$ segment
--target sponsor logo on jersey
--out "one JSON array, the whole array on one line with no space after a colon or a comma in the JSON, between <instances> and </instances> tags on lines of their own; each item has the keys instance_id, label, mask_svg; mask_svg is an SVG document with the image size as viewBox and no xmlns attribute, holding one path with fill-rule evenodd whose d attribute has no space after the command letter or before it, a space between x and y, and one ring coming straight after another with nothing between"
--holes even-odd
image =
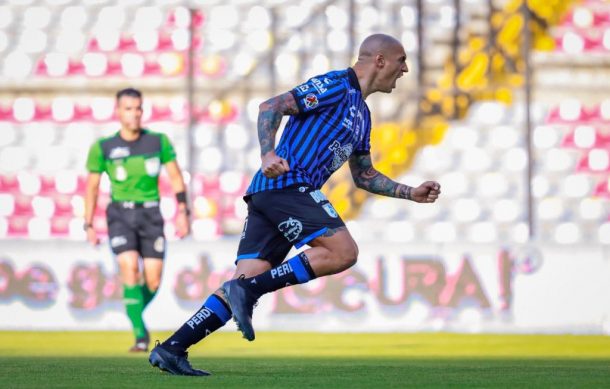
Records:
<instances>
[{"instance_id":1,"label":"sponsor logo on jersey","mask_svg":"<svg viewBox=\"0 0 610 389\"><path fill-rule=\"evenodd\" d=\"M116 167L115 172L115 179L118 181L124 181L127 179L128 173L127 175L127 170L121 165L120 165Z\"/></svg>"},{"instance_id":2,"label":"sponsor logo on jersey","mask_svg":"<svg viewBox=\"0 0 610 389\"><path fill-rule=\"evenodd\" d=\"M345 128L350 129L352 128L353 122L353 121L347 118L344 118L342 123Z\"/></svg>"},{"instance_id":3,"label":"sponsor logo on jersey","mask_svg":"<svg viewBox=\"0 0 610 389\"><path fill-rule=\"evenodd\" d=\"M109 154L109 159L113 159L124 158L130 155L130 151L129 147L116 147L112 149L111 150Z\"/></svg>"},{"instance_id":4,"label":"sponsor logo on jersey","mask_svg":"<svg viewBox=\"0 0 610 389\"><path fill-rule=\"evenodd\" d=\"M301 233L303 229L302 223L298 220L291 217L287 221L281 222L278 226L279 231L283 233L286 239L290 242L292 242L298 238Z\"/></svg>"},{"instance_id":5,"label":"sponsor logo on jersey","mask_svg":"<svg viewBox=\"0 0 610 389\"><path fill-rule=\"evenodd\" d=\"M310 93L306 95L306 96L303 100L304 103L307 108L312 109L316 107L319 103L318 99L316 95L312 93Z\"/></svg>"},{"instance_id":6,"label":"sponsor logo on jersey","mask_svg":"<svg viewBox=\"0 0 610 389\"><path fill-rule=\"evenodd\" d=\"M335 171L340 168L343 163L349 158L353 150L353 146L349 143L343 146L336 140L329 146L329 150L333 151L334 155L330 171Z\"/></svg>"},{"instance_id":7,"label":"sponsor logo on jersey","mask_svg":"<svg viewBox=\"0 0 610 389\"><path fill-rule=\"evenodd\" d=\"M303 85L299 85L297 88L300 92L304 92L303 93L308 91L309 89L309 85L305 84L301 84Z\"/></svg>"},{"instance_id":8,"label":"sponsor logo on jersey","mask_svg":"<svg viewBox=\"0 0 610 389\"><path fill-rule=\"evenodd\" d=\"M318 79L316 78L312 78L311 81L314 87L319 93L320 94L324 94L326 91L327 93L327 88L324 87L324 83Z\"/></svg>"}]
</instances>

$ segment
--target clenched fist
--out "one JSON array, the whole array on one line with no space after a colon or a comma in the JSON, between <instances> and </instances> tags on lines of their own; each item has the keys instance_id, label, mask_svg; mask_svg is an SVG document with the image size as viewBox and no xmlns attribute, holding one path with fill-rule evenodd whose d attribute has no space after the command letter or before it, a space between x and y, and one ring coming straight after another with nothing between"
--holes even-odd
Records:
<instances>
[{"instance_id":1,"label":"clenched fist","mask_svg":"<svg viewBox=\"0 0 610 389\"><path fill-rule=\"evenodd\" d=\"M261 157L262 161L261 168L263 174L268 178L275 178L291 170L290 169L288 162L284 159L276 155L275 151L270 151Z\"/></svg>"},{"instance_id":2,"label":"clenched fist","mask_svg":"<svg viewBox=\"0 0 610 389\"><path fill-rule=\"evenodd\" d=\"M441 193L440 188L440 184L436 182L432 181L426 181L419 186L412 189L410 194L411 200L421 203L434 203Z\"/></svg>"}]
</instances>

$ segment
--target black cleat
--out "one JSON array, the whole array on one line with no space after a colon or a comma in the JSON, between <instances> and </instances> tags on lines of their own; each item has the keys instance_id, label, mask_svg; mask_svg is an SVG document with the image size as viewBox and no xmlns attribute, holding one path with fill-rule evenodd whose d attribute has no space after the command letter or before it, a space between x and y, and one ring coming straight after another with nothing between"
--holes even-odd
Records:
<instances>
[{"instance_id":1,"label":"black cleat","mask_svg":"<svg viewBox=\"0 0 610 389\"><path fill-rule=\"evenodd\" d=\"M252 323L253 308L257 303L258 297L244 286L242 278L230 280L224 283L221 288L224 294L225 299L231 309L234 321L236 322L238 328L242 333L244 338L250 341L255 340L255 335Z\"/></svg>"},{"instance_id":2,"label":"black cleat","mask_svg":"<svg viewBox=\"0 0 610 389\"><path fill-rule=\"evenodd\" d=\"M181 355L171 352L165 348L157 341L156 345L151 352L149 359L149 363L154 367L156 367L173 375L194 376L209 376L211 373L202 370L194 369L193 368L188 360L188 353L185 352Z\"/></svg>"}]
</instances>

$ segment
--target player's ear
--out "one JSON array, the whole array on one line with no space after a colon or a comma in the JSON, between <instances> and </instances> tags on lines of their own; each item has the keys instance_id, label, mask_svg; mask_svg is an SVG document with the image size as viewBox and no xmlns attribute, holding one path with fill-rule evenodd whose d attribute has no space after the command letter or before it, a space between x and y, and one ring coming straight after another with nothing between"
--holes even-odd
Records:
<instances>
[{"instance_id":1,"label":"player's ear","mask_svg":"<svg viewBox=\"0 0 610 389\"><path fill-rule=\"evenodd\" d=\"M385 57L382 55L384 54L377 54L375 57L375 63L377 67L382 68L385 64Z\"/></svg>"}]
</instances>

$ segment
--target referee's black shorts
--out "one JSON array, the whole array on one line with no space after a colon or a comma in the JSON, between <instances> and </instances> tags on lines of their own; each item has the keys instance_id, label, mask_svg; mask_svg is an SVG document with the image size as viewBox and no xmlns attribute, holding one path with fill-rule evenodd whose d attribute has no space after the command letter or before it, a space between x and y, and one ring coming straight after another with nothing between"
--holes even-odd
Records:
<instances>
[{"instance_id":1,"label":"referee's black shorts","mask_svg":"<svg viewBox=\"0 0 610 389\"><path fill-rule=\"evenodd\" d=\"M268 260L273 266L281 264L293 245L299 248L325 233L329 229L334 229L345 226L343 221L321 191L304 184L298 184L287 188L260 192L246 197L246 201L248 205L248 215L245 222L237 254L237 261L256 258Z\"/></svg>"},{"instance_id":2,"label":"referee's black shorts","mask_svg":"<svg viewBox=\"0 0 610 389\"><path fill-rule=\"evenodd\" d=\"M142 258L156 258L163 259L165 255L165 250L166 244L164 234L164 221L157 201L140 203L132 202L111 202L108 206L106 210L109 240L112 252L117 255L123 252L131 250L135 250L139 252Z\"/></svg>"}]
</instances>

